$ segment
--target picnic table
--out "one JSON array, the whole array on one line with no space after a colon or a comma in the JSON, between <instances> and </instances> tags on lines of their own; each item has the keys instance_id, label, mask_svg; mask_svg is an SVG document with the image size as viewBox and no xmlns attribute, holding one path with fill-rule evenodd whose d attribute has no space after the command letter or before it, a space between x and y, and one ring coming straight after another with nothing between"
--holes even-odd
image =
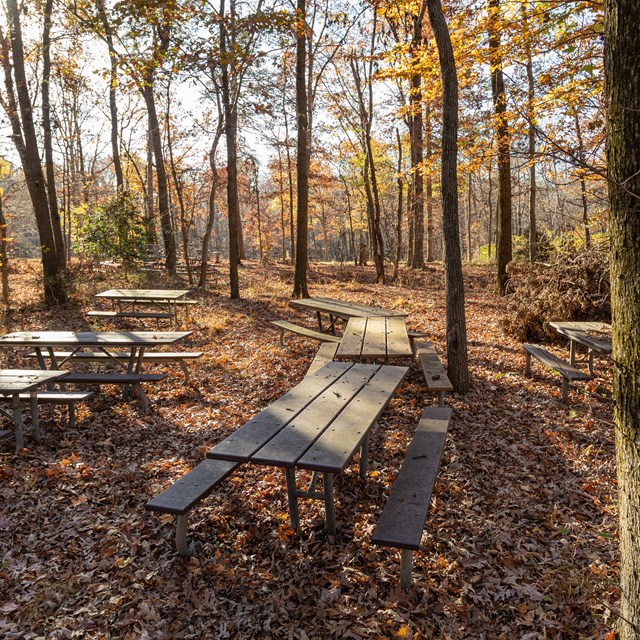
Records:
<instances>
[{"instance_id":1,"label":"picnic table","mask_svg":"<svg viewBox=\"0 0 640 640\"><path fill-rule=\"evenodd\" d=\"M292 527L299 531L298 498L324 500L326 528L330 534L335 532L333 476L345 470L357 451L361 450L360 475L364 478L368 459L369 436L371 429L390 401L393 394L407 373L407 367L339 362L330 362L303 381L209 451L206 458L284 468L285 472L289 509ZM301 470L313 471L308 489L298 489L295 472ZM322 474L323 492L316 491L318 474Z\"/></svg>"},{"instance_id":2,"label":"picnic table","mask_svg":"<svg viewBox=\"0 0 640 640\"><path fill-rule=\"evenodd\" d=\"M397 317L406 317L407 314L403 312L388 310L378 307L324 297L309 297L311 298L297 299L290 300L290 305L294 307L315 312L317 319L319 332L323 332L322 318L322 314L328 315L329 321L328 332L335 333L335 324L338 319L347 320L352 317L366 318L372 316Z\"/></svg>"},{"instance_id":3,"label":"picnic table","mask_svg":"<svg viewBox=\"0 0 640 640\"><path fill-rule=\"evenodd\" d=\"M587 347L588 351L588 363L590 375L593 375L593 358L594 352L602 353L607 355L612 352L611 329L611 325L607 323L592 321L569 321L557 322L549 322L549 326L553 328L561 335L569 339L570 353L570 365L575 366L576 345L581 345Z\"/></svg>"},{"instance_id":4,"label":"picnic table","mask_svg":"<svg viewBox=\"0 0 640 640\"><path fill-rule=\"evenodd\" d=\"M142 366L145 350L162 345L171 345L191 335L192 332L169 332L165 331L145 332L81 332L59 331L31 331L6 334L0 337L0 347L9 348L28 347L34 349L41 369L57 370L69 362L76 360L75 356L84 350L90 348L105 354L109 361L127 372L123 373L99 372L90 374L76 373L67 376L67 381L91 384L124 384L123 398L127 398L129 391L129 384L133 386L141 401L145 410L148 405L148 401L140 386L140 382L155 382L163 379L165 374L142 374ZM119 358L113 349L127 349L130 355L125 359ZM69 350L63 358L58 358L55 348L65 348ZM45 351L50 362L47 368Z\"/></svg>"},{"instance_id":5,"label":"picnic table","mask_svg":"<svg viewBox=\"0 0 640 640\"><path fill-rule=\"evenodd\" d=\"M367 317L352 317L348 319L346 328L339 344L335 355L336 359L343 359L370 361L382 361L386 362L391 358L413 358L413 353L404 318L399 316L389 317L369 316Z\"/></svg>"},{"instance_id":6,"label":"picnic table","mask_svg":"<svg viewBox=\"0 0 640 640\"><path fill-rule=\"evenodd\" d=\"M38 404L36 390L40 385L64 378L68 372L58 371L36 370L5 369L0 371L0 402L10 401L12 413L0 406L0 413L15 423L15 431L16 451L19 452L24 447L24 424L22 416L20 394L29 393L31 400L32 433L37 442L40 438Z\"/></svg>"},{"instance_id":7,"label":"picnic table","mask_svg":"<svg viewBox=\"0 0 640 640\"><path fill-rule=\"evenodd\" d=\"M98 298L112 301L112 312L89 312L96 316L101 315L119 317L171 317L176 323L178 307L188 303L191 304L195 301L187 301L183 298L188 294L190 290L156 289L111 289L94 295ZM157 310L160 313L134 311L140 306Z\"/></svg>"}]
</instances>

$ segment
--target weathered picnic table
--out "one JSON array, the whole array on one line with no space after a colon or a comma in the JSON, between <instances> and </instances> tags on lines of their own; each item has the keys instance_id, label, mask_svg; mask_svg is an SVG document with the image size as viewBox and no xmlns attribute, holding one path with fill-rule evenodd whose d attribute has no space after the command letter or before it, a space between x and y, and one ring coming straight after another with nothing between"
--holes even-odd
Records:
<instances>
[{"instance_id":1,"label":"weathered picnic table","mask_svg":"<svg viewBox=\"0 0 640 640\"><path fill-rule=\"evenodd\" d=\"M24 447L24 424L21 409L21 394L29 393L30 397L32 423L31 428L33 436L36 441L40 441L38 402L36 388L42 385L65 377L68 373L61 371L4 369L0 371L0 402L10 402L12 413L0 406L0 413L11 420L15 426L15 433L16 451L19 452Z\"/></svg>"},{"instance_id":2,"label":"weathered picnic table","mask_svg":"<svg viewBox=\"0 0 640 640\"><path fill-rule=\"evenodd\" d=\"M335 532L333 476L343 471L360 449L360 475L364 478L368 459L369 433L408 371L408 367L331 362L303 381L209 451L206 458L284 468L285 472L289 509L292 527L298 530L300 526L298 498L325 500L326 529L331 533ZM302 470L313 471L308 489L299 489L296 482L296 472ZM323 493L316 490L318 474L322 474Z\"/></svg>"},{"instance_id":3,"label":"weathered picnic table","mask_svg":"<svg viewBox=\"0 0 640 640\"><path fill-rule=\"evenodd\" d=\"M324 297L311 297L302 299L294 299L290 300L290 305L298 308L315 312L317 319L319 332L323 332L322 318L322 314L326 314L329 319L329 325L327 331L335 334L335 324L338 319L345 321L352 317L357 317L364 318L372 316L397 317L405 317L407 314L403 312L388 310L373 306L350 302Z\"/></svg>"},{"instance_id":4,"label":"weathered picnic table","mask_svg":"<svg viewBox=\"0 0 640 640\"><path fill-rule=\"evenodd\" d=\"M141 386L142 382L156 382L165 378L166 374L151 374L141 373L145 350L162 345L171 345L191 335L192 332L86 332L54 331L31 331L29 332L17 332L0 336L0 347L8 348L27 347L34 349L40 368L45 369L58 370L68 363L81 360L75 356L89 348L105 354L109 361L126 373L103 372L87 373L69 372L65 379L64 383L107 384L117 384L124 385L123 398L127 398L130 385L134 389L140 400L144 412L148 406L148 400ZM128 358L122 359L114 349L128 349ZM68 348L64 358L58 358L55 348ZM45 360L49 358L49 368Z\"/></svg>"},{"instance_id":5,"label":"weathered picnic table","mask_svg":"<svg viewBox=\"0 0 640 640\"><path fill-rule=\"evenodd\" d=\"M561 335L569 339L570 357L570 365L575 366L576 345L581 345L587 347L588 351L588 363L590 375L594 373L593 361L594 352L609 354L612 352L611 330L611 325L607 323L592 321L567 321L561 322L555 321L548 324L553 328Z\"/></svg>"},{"instance_id":6,"label":"weathered picnic table","mask_svg":"<svg viewBox=\"0 0 640 640\"><path fill-rule=\"evenodd\" d=\"M171 319L176 323L177 319L178 307L196 304L196 301L184 299L189 290L154 289L111 289L94 295L98 298L112 301L112 311L91 311L87 314L93 317L122 318L131 317L164 319ZM137 311L140 305L152 311Z\"/></svg>"},{"instance_id":7,"label":"weathered picnic table","mask_svg":"<svg viewBox=\"0 0 640 640\"><path fill-rule=\"evenodd\" d=\"M413 350L411 346L404 318L399 316L389 317L371 316L367 317L352 317L348 319L346 328L337 349L335 357L340 360L381 361L386 362L391 358L413 358Z\"/></svg>"}]
</instances>

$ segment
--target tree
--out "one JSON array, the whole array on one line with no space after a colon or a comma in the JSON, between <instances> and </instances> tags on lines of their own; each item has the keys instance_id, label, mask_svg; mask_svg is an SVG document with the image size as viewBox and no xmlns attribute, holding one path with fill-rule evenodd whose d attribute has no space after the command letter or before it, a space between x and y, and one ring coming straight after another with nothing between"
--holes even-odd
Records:
<instances>
[{"instance_id":1,"label":"tree","mask_svg":"<svg viewBox=\"0 0 640 640\"><path fill-rule=\"evenodd\" d=\"M443 214L443 227L445 250L444 263L445 267L446 289L447 360L449 377L456 391L462 394L467 393L469 384L466 323L464 305L464 289L459 234L457 173L458 94L458 85L454 55L448 28L439 0L428 0L428 14L438 49L443 83L443 119L441 181Z\"/></svg>"},{"instance_id":2,"label":"tree","mask_svg":"<svg viewBox=\"0 0 640 640\"><path fill-rule=\"evenodd\" d=\"M613 333L614 409L618 486L618 503L620 524L621 580L620 640L636 640L640 635L640 370L638 366L640 359L640 290L637 276L640 272L640 126L640 71L638 45L638 34L640 30L640 12L636 3L625 0L605 0L605 57L606 95L608 104L607 149L609 188L611 252L611 294Z\"/></svg>"},{"instance_id":3,"label":"tree","mask_svg":"<svg viewBox=\"0 0 640 640\"><path fill-rule=\"evenodd\" d=\"M297 123L297 157L296 161L297 179L297 242L293 297L300 298L309 297L307 284L308 252L307 238L308 232L309 176L310 155L309 151L308 116L308 97L306 77L306 58L307 36L306 11L306 0L297 0L296 17L296 101Z\"/></svg>"},{"instance_id":4,"label":"tree","mask_svg":"<svg viewBox=\"0 0 640 640\"><path fill-rule=\"evenodd\" d=\"M55 223L60 224L59 218L53 219L51 213L44 174L39 153L37 136L33 116L33 107L25 67L25 56L19 10L17 0L6 0L6 8L9 19L9 33L7 37L0 29L0 44L5 83L5 94L2 98L2 103L11 125L13 141L20 158L22 167L36 219L41 247L45 304L54 305L65 303L67 295L64 273L64 264L60 261L55 239L62 236L61 232L54 232Z\"/></svg>"},{"instance_id":5,"label":"tree","mask_svg":"<svg viewBox=\"0 0 640 640\"><path fill-rule=\"evenodd\" d=\"M501 29L500 6L500 0L489 0L488 6L489 10L489 55L492 93L494 109L495 135L497 144L498 172L498 209L496 253L497 269L497 288L500 295L505 295L507 284L507 266L512 258L512 205L510 149L511 139L507 113L506 94L503 71L502 52L500 38Z\"/></svg>"}]
</instances>

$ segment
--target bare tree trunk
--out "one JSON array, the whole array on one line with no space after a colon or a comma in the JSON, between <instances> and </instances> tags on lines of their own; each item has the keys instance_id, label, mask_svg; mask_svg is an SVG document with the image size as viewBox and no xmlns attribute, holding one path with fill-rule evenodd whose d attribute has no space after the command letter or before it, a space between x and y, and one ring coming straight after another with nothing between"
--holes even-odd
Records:
<instances>
[{"instance_id":1,"label":"bare tree trunk","mask_svg":"<svg viewBox=\"0 0 640 640\"><path fill-rule=\"evenodd\" d=\"M296 101L297 123L297 158L296 162L297 176L297 244L295 268L293 297L300 298L309 298L307 280L308 258L307 234L308 230L309 167L310 157L309 151L308 120L308 89L306 81L306 32L307 28L306 19L306 0L297 0L296 49Z\"/></svg>"},{"instance_id":2,"label":"bare tree trunk","mask_svg":"<svg viewBox=\"0 0 640 640\"><path fill-rule=\"evenodd\" d=\"M491 158L489 158L488 177L488 248L488 252L487 256L489 261L491 260L492 256L493 228L492 221L493 223L493 211L492 196L493 186L492 167Z\"/></svg>"},{"instance_id":3,"label":"bare tree trunk","mask_svg":"<svg viewBox=\"0 0 640 640\"><path fill-rule=\"evenodd\" d=\"M155 161L159 216L165 252L165 262L167 270L170 275L175 276L177 259L175 238L172 224L166 168L163 151L159 120L156 111L154 91L154 74L151 68L146 71L144 83L141 90L147 109L150 137Z\"/></svg>"},{"instance_id":4,"label":"bare tree trunk","mask_svg":"<svg viewBox=\"0 0 640 640\"><path fill-rule=\"evenodd\" d=\"M0 273L2 284L3 315L9 310L10 304L9 272L9 268L7 250L7 223L4 212L4 208L2 198L2 194L0 194Z\"/></svg>"},{"instance_id":5,"label":"bare tree trunk","mask_svg":"<svg viewBox=\"0 0 640 640\"><path fill-rule=\"evenodd\" d=\"M57 261L62 269L66 268L66 259L65 242L63 234L57 197L55 177L55 167L53 157L51 119L50 90L51 61L50 56L50 41L51 19L53 0L46 0L44 8L44 24L42 40L43 56L42 83L42 111L43 143L45 159L46 186L52 227L56 249Z\"/></svg>"},{"instance_id":6,"label":"bare tree trunk","mask_svg":"<svg viewBox=\"0 0 640 640\"><path fill-rule=\"evenodd\" d=\"M589 225L587 191L584 169L586 158L584 142L582 135L582 131L577 110L574 108L573 112L577 138L578 142L578 158L581 164L580 173L581 198L583 218L583 224L585 236L585 245L588 250L591 246L591 235Z\"/></svg>"},{"instance_id":7,"label":"bare tree trunk","mask_svg":"<svg viewBox=\"0 0 640 640\"><path fill-rule=\"evenodd\" d=\"M522 3L522 12L524 35L523 41L525 46L527 81L528 86L527 99L528 139L529 173L529 258L531 262L536 261L538 252L536 202L536 142L535 109L534 101L535 97L535 85L531 47L531 41L528 26L527 3Z\"/></svg>"},{"instance_id":8,"label":"bare tree trunk","mask_svg":"<svg viewBox=\"0 0 640 640\"><path fill-rule=\"evenodd\" d=\"M500 0L489 0L489 51L492 91L495 119L495 133L497 141L498 155L498 216L497 224L498 236L496 246L497 276L497 290L500 295L505 295L507 286L507 265L512 259L512 206L510 152L510 132L507 113L506 96L502 66L502 56L500 38L501 27L500 10Z\"/></svg>"},{"instance_id":9,"label":"bare tree trunk","mask_svg":"<svg viewBox=\"0 0 640 640\"><path fill-rule=\"evenodd\" d=\"M622 0L605 0L605 82L608 111L607 140L610 216L611 260L611 290L613 333L613 382L620 548L620 586L621 596L619 626L620 640L637 640L640 636L640 367L640 289L637 276L640 272L640 112L638 37L640 30L640 13L635 3Z\"/></svg>"},{"instance_id":10,"label":"bare tree trunk","mask_svg":"<svg viewBox=\"0 0 640 640\"><path fill-rule=\"evenodd\" d=\"M458 85L453 50L448 29L442 9L440 0L428 0L429 18L438 48L443 85L442 176L443 228L446 295L447 353L448 375L456 391L461 394L467 393L469 386L469 379L464 291L463 276L459 237L457 178L458 91Z\"/></svg>"},{"instance_id":11,"label":"bare tree trunk","mask_svg":"<svg viewBox=\"0 0 640 640\"><path fill-rule=\"evenodd\" d=\"M396 128L397 147L398 151L397 180L398 196L397 205L396 228L396 249L392 282L396 282L398 276L402 245L402 223L403 201L403 195L404 181L402 175L402 162L403 158L402 151L402 145L399 131Z\"/></svg>"},{"instance_id":12,"label":"bare tree trunk","mask_svg":"<svg viewBox=\"0 0 640 640\"><path fill-rule=\"evenodd\" d=\"M44 175L39 154L37 138L33 118L33 109L29 94L24 62L24 52L18 5L16 0L5 0L10 27L10 43L0 31L0 39L2 43L2 62L5 76L6 100L6 111L11 124L14 143L19 154L30 198L34 211L40 240L45 302L50 306L64 303L67 299L67 294L62 265L58 261L52 222L50 214ZM15 80L15 93L12 75L12 67Z\"/></svg>"},{"instance_id":13,"label":"bare tree trunk","mask_svg":"<svg viewBox=\"0 0 640 640\"><path fill-rule=\"evenodd\" d=\"M433 194L433 177L430 169L426 176L426 262L433 262L434 258L434 242L433 237L434 231L433 208L434 197ZM425 110L426 119L425 117L425 143L427 160L429 161L433 154L433 131L431 119L431 107L428 103Z\"/></svg>"},{"instance_id":14,"label":"bare tree trunk","mask_svg":"<svg viewBox=\"0 0 640 640\"><path fill-rule=\"evenodd\" d=\"M279 189L280 211L281 224L282 262L286 263L286 233L285 218L284 195L284 185L282 161L282 153L278 142L276 146L278 154L279 182Z\"/></svg>"},{"instance_id":15,"label":"bare tree trunk","mask_svg":"<svg viewBox=\"0 0 640 640\"><path fill-rule=\"evenodd\" d=\"M226 58L227 52L227 31L225 21L225 1L221 0L220 5L220 14L222 18L220 25L220 48L222 60L222 98L224 113L225 134L227 151L227 200L229 235L229 263L230 285L230 299L236 299L240 297L238 267L240 259L238 240L239 207L237 161L237 110L232 103L229 73L229 63ZM231 0L231 12L235 9L234 0Z\"/></svg>"},{"instance_id":16,"label":"bare tree trunk","mask_svg":"<svg viewBox=\"0 0 640 640\"><path fill-rule=\"evenodd\" d=\"M117 72L118 68L118 58L113 41L113 33L106 12L104 4L104 0L95 0L95 5L102 23L104 33L104 37L108 47L110 61L109 92L109 101L111 132L111 142L114 171L116 178L116 185L118 190L124 189L124 180L122 166L120 157L119 136L118 113L117 107L116 90L118 76Z\"/></svg>"},{"instance_id":17,"label":"bare tree trunk","mask_svg":"<svg viewBox=\"0 0 640 640\"><path fill-rule=\"evenodd\" d=\"M469 263L471 263L473 254L472 249L472 174L471 171L468 175L467 200L467 259Z\"/></svg>"}]
</instances>

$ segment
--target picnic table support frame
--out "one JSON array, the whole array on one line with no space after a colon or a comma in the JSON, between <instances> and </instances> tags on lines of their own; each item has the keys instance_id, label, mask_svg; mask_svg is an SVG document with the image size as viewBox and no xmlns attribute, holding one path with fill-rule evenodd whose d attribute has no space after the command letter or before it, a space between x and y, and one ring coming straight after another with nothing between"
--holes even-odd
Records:
<instances>
[{"instance_id":1,"label":"picnic table support frame","mask_svg":"<svg viewBox=\"0 0 640 640\"><path fill-rule=\"evenodd\" d=\"M368 463L369 449L369 434L368 432L362 443L361 448L360 457L359 474L361 479L364 480L366 479L366 475Z\"/></svg>"},{"instance_id":2,"label":"picnic table support frame","mask_svg":"<svg viewBox=\"0 0 640 640\"><path fill-rule=\"evenodd\" d=\"M401 552L400 581L400 587L405 590L410 588L412 584L412 570L413 550L409 549L402 549Z\"/></svg>"},{"instance_id":3,"label":"picnic table support frame","mask_svg":"<svg viewBox=\"0 0 640 640\"><path fill-rule=\"evenodd\" d=\"M193 556L193 548L189 546L187 538L188 522L188 513L181 515L177 515L176 533L175 536L176 549L179 555L186 558Z\"/></svg>"},{"instance_id":4,"label":"picnic table support frame","mask_svg":"<svg viewBox=\"0 0 640 640\"><path fill-rule=\"evenodd\" d=\"M323 472L323 483L322 492L316 490L318 472L313 472L310 482L306 490L299 489L297 485L294 468L285 468L285 474L287 489L288 503L291 525L297 533L301 533L298 498L303 498L315 500L323 500L325 505L325 528L330 535L334 535L336 530L335 523L334 490L334 473Z\"/></svg>"},{"instance_id":5,"label":"picnic table support frame","mask_svg":"<svg viewBox=\"0 0 640 640\"><path fill-rule=\"evenodd\" d=\"M16 441L16 452L18 452L24 447L24 431L22 413L21 414L19 395L15 393L12 398L12 405L13 415L16 426L16 433L15 437Z\"/></svg>"}]
</instances>

